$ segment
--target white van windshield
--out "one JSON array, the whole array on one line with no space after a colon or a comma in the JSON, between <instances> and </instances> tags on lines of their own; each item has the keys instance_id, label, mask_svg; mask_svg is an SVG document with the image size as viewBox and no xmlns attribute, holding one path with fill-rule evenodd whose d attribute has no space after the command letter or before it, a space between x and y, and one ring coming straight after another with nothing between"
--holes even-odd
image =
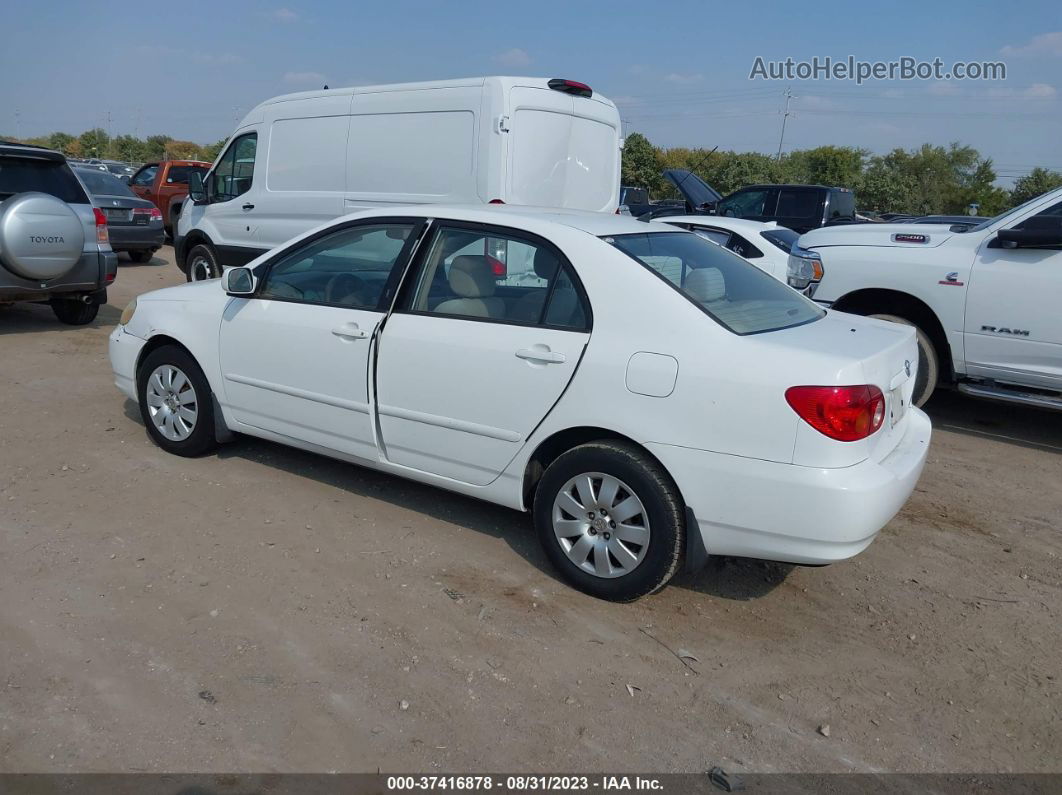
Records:
<instances>
[{"instance_id":1,"label":"white van windshield","mask_svg":"<svg viewBox=\"0 0 1062 795\"><path fill-rule=\"evenodd\" d=\"M820 319L826 313L811 301L728 250L691 233L656 232L611 236L603 239L662 277L720 324L738 335L753 334L793 327Z\"/></svg>"}]
</instances>

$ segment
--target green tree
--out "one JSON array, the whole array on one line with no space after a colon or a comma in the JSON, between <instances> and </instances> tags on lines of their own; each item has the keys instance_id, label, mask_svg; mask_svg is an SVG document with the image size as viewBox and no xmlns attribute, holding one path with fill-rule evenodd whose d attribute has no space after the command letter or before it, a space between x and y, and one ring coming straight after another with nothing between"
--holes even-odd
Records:
<instances>
[{"instance_id":1,"label":"green tree","mask_svg":"<svg viewBox=\"0 0 1062 795\"><path fill-rule=\"evenodd\" d=\"M202 151L203 159L207 161L214 162L224 147L227 140L224 138L212 144L202 147Z\"/></svg>"},{"instance_id":2,"label":"green tree","mask_svg":"<svg viewBox=\"0 0 1062 795\"><path fill-rule=\"evenodd\" d=\"M1010 202L1015 206L1057 188L1062 187L1062 173L1040 167L1036 167L1028 174L1017 179L1010 194Z\"/></svg>"},{"instance_id":3,"label":"green tree","mask_svg":"<svg viewBox=\"0 0 1062 795\"><path fill-rule=\"evenodd\" d=\"M106 131L101 128L95 128L82 133L79 137L79 142L84 156L94 158L104 158L108 156L109 137Z\"/></svg>"},{"instance_id":4,"label":"green tree","mask_svg":"<svg viewBox=\"0 0 1062 795\"><path fill-rule=\"evenodd\" d=\"M73 136L67 133L61 132L54 132L48 138L48 146L69 156L73 154L71 150L73 145L77 139Z\"/></svg>"},{"instance_id":5,"label":"green tree","mask_svg":"<svg viewBox=\"0 0 1062 795\"><path fill-rule=\"evenodd\" d=\"M143 156L145 160L160 160L164 158L166 147L169 142L173 140L169 135L153 135L146 138Z\"/></svg>"},{"instance_id":6,"label":"green tree","mask_svg":"<svg viewBox=\"0 0 1062 795\"><path fill-rule=\"evenodd\" d=\"M112 153L116 159L126 162L139 162L144 159L145 143L135 136L126 134L116 136L112 143Z\"/></svg>"},{"instance_id":7,"label":"green tree","mask_svg":"<svg viewBox=\"0 0 1062 795\"><path fill-rule=\"evenodd\" d=\"M164 151L164 159L173 160L197 160L202 159L202 147L198 144L189 141L171 140L166 145Z\"/></svg>"},{"instance_id":8,"label":"green tree","mask_svg":"<svg viewBox=\"0 0 1062 795\"><path fill-rule=\"evenodd\" d=\"M625 140L622 154L621 171L621 180L624 185L647 188L652 195L659 190L661 180L660 173L661 169L658 150L652 145L644 135L635 132L628 135Z\"/></svg>"},{"instance_id":9,"label":"green tree","mask_svg":"<svg viewBox=\"0 0 1062 795\"><path fill-rule=\"evenodd\" d=\"M828 145L810 149L793 151L782 158L781 168L784 181L801 184L817 184L853 188L857 183L863 170L865 160L868 154L865 150L849 147Z\"/></svg>"}]
</instances>

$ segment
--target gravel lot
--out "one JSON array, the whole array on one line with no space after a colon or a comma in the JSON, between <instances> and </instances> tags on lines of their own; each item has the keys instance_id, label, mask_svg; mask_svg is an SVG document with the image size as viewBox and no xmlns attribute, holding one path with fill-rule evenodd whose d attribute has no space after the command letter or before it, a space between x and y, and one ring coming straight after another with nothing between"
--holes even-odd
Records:
<instances>
[{"instance_id":1,"label":"gravel lot","mask_svg":"<svg viewBox=\"0 0 1062 795\"><path fill-rule=\"evenodd\" d=\"M703 771L716 764L732 771L1062 771L1060 532L1062 528L1062 416L940 394L930 406L936 431L925 474L910 502L868 551L853 561L819 569L723 559L632 606L597 602L560 584L537 546L527 518L511 511L247 437L197 461L166 455L148 441L137 410L112 387L105 340L127 301L138 293L183 281L167 247L147 266L123 262L108 305L91 328L61 327L45 305L0 308L0 508L0 771L630 771Z\"/></svg>"}]
</instances>

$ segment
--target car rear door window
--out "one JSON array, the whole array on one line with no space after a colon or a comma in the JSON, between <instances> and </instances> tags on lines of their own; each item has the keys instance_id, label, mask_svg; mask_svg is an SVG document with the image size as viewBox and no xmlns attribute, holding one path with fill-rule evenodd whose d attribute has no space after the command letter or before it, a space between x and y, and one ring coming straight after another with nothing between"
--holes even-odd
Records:
<instances>
[{"instance_id":1,"label":"car rear door window","mask_svg":"<svg viewBox=\"0 0 1062 795\"><path fill-rule=\"evenodd\" d=\"M257 297L362 309L378 309L382 305L385 291L396 264L400 261L417 225L416 220L405 223L385 223L351 227L318 239L287 254L272 264Z\"/></svg>"},{"instance_id":2,"label":"car rear door window","mask_svg":"<svg viewBox=\"0 0 1062 795\"><path fill-rule=\"evenodd\" d=\"M790 218L811 219L816 218L820 210L820 192L800 189L790 189L782 188L779 192L777 214L779 218Z\"/></svg>"},{"instance_id":3,"label":"car rear door window","mask_svg":"<svg viewBox=\"0 0 1062 795\"><path fill-rule=\"evenodd\" d=\"M824 312L814 303L730 251L692 234L652 232L605 237L606 241L658 275L722 326L739 335L762 333L808 323L823 317Z\"/></svg>"},{"instance_id":4,"label":"car rear door window","mask_svg":"<svg viewBox=\"0 0 1062 795\"><path fill-rule=\"evenodd\" d=\"M415 287L404 306L414 312L486 320L574 329L588 328L589 320L586 299L570 265L557 250L543 242L498 230L442 227L437 232L424 258Z\"/></svg>"}]
</instances>

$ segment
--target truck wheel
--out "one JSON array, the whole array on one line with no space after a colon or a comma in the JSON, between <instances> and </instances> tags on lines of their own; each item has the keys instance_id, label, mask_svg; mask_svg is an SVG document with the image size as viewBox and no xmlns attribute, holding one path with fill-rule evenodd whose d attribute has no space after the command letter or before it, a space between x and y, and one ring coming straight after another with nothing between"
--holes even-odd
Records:
<instances>
[{"instance_id":1,"label":"truck wheel","mask_svg":"<svg viewBox=\"0 0 1062 795\"><path fill-rule=\"evenodd\" d=\"M186 260L187 264L186 277L189 282L220 278L222 270L218 263L214 250L208 245L200 244L193 247L189 252Z\"/></svg>"},{"instance_id":2,"label":"truck wheel","mask_svg":"<svg viewBox=\"0 0 1062 795\"><path fill-rule=\"evenodd\" d=\"M913 397L914 406L921 407L929 400L935 390L939 377L939 357L933 343L925 332L913 322L905 318L889 314L872 314L871 317L910 326L915 328L919 353L919 358Z\"/></svg>"},{"instance_id":3,"label":"truck wheel","mask_svg":"<svg viewBox=\"0 0 1062 795\"><path fill-rule=\"evenodd\" d=\"M99 305L95 303L84 303L78 300L62 299L56 299L51 302L51 307L57 319L63 323L71 325L86 325L95 319L99 310Z\"/></svg>"},{"instance_id":4,"label":"truck wheel","mask_svg":"<svg viewBox=\"0 0 1062 795\"><path fill-rule=\"evenodd\" d=\"M211 389L200 367L190 354L178 346L166 345L149 353L139 367L137 374L137 392L141 415L150 436L159 447L173 454L189 457L201 455L216 447Z\"/></svg>"},{"instance_id":5,"label":"truck wheel","mask_svg":"<svg viewBox=\"0 0 1062 795\"><path fill-rule=\"evenodd\" d=\"M545 552L564 579L577 588L596 597L614 601L632 601L663 588L677 571L687 530L683 502L672 479L660 465L635 446L624 442L604 440L577 446L550 463L536 489L533 510L534 523Z\"/></svg>"}]
</instances>

